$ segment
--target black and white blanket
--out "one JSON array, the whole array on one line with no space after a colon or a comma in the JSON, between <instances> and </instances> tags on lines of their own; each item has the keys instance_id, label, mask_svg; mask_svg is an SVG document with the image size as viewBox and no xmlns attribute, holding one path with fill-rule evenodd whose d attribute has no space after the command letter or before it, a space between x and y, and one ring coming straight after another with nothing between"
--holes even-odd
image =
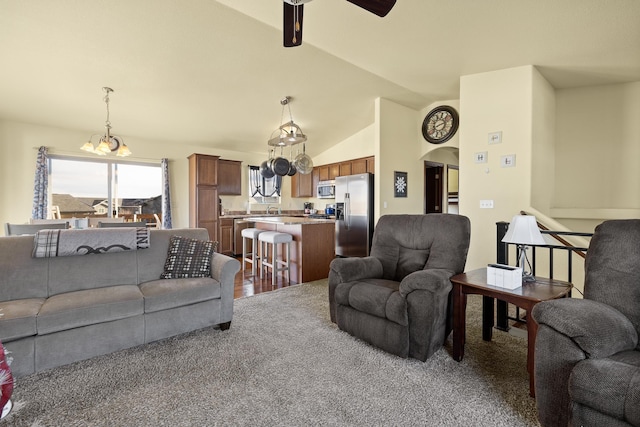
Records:
<instances>
[{"instance_id":1,"label":"black and white blanket","mask_svg":"<svg viewBox=\"0 0 640 427\"><path fill-rule=\"evenodd\" d=\"M74 229L47 229L36 232L32 257L38 258L108 253L149 248L149 229L145 228L126 227L124 228Z\"/></svg>"}]
</instances>

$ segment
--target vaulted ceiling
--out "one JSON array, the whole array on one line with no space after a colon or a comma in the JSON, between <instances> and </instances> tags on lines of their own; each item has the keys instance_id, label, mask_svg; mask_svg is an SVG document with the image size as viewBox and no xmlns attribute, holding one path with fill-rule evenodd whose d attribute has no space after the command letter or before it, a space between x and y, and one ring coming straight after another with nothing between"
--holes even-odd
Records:
<instances>
[{"instance_id":1,"label":"vaulted ceiling","mask_svg":"<svg viewBox=\"0 0 640 427\"><path fill-rule=\"evenodd\" d=\"M0 118L92 132L101 132L105 117L102 86L112 87L111 118L115 134L154 140L185 142L242 151L265 152L268 137L281 121L280 99L289 94L293 117L309 137L307 152L313 156L374 122L374 100L380 96L418 110L436 101L459 98L459 76L531 64L536 65L556 89L640 80L640 2L636 0L455 0L397 0L395 8L383 19L342 0L315 0L305 4L303 45L295 48L282 47L282 0L119 0L97 1L75 0L0 0Z\"/></svg>"}]
</instances>

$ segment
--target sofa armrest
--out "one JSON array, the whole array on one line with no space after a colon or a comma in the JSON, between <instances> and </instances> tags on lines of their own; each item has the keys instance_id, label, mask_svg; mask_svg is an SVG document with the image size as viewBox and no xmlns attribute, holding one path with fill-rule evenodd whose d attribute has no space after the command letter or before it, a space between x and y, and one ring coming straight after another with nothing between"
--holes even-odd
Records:
<instances>
[{"instance_id":1,"label":"sofa armrest","mask_svg":"<svg viewBox=\"0 0 640 427\"><path fill-rule=\"evenodd\" d=\"M357 280L373 278L382 278L383 274L382 264L376 257L364 257L362 258L337 258L331 261L328 282L328 288L330 308L330 317L332 322L336 322L335 290L339 283L345 283Z\"/></svg>"},{"instance_id":2,"label":"sofa armrest","mask_svg":"<svg viewBox=\"0 0 640 427\"><path fill-rule=\"evenodd\" d=\"M383 272L381 262L376 258L370 256L361 258L337 258L331 261L330 265L329 282L344 283L363 279L378 278L382 278Z\"/></svg>"},{"instance_id":3,"label":"sofa armrest","mask_svg":"<svg viewBox=\"0 0 640 427\"><path fill-rule=\"evenodd\" d=\"M221 298L222 302L221 313L221 323L231 322L233 314L234 285L235 275L240 269L240 262L234 258L218 253L214 253L211 262L211 274L212 278L220 282L221 286Z\"/></svg>"},{"instance_id":4,"label":"sofa armrest","mask_svg":"<svg viewBox=\"0 0 640 427\"><path fill-rule=\"evenodd\" d=\"M542 426L568 425L572 404L568 386L571 373L576 365L587 358L603 358L623 350L633 349L637 344L638 336L630 321L618 311L607 305L592 300L564 298L556 300L542 302L534 306L531 315L539 325L535 345L535 365L534 372L538 418Z\"/></svg>"},{"instance_id":5,"label":"sofa armrest","mask_svg":"<svg viewBox=\"0 0 640 427\"><path fill-rule=\"evenodd\" d=\"M593 358L604 358L621 351L634 349L638 343L638 334L630 320L621 313L610 306L593 300L564 298L540 303L533 308L532 315L538 324L547 326L570 339L584 352L586 357Z\"/></svg>"},{"instance_id":6,"label":"sofa armrest","mask_svg":"<svg viewBox=\"0 0 640 427\"><path fill-rule=\"evenodd\" d=\"M448 294L452 288L452 285L450 279L453 275L453 272L443 269L427 269L414 272L405 277L400 284L399 291L402 296L406 298L408 294L415 290L424 290L432 293L441 294L439 293Z\"/></svg>"}]
</instances>

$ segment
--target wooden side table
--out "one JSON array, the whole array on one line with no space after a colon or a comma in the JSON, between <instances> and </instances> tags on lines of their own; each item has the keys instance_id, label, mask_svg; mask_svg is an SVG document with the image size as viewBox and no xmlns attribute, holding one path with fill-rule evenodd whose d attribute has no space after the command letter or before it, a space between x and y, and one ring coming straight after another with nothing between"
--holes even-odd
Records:
<instances>
[{"instance_id":1,"label":"wooden side table","mask_svg":"<svg viewBox=\"0 0 640 427\"><path fill-rule=\"evenodd\" d=\"M483 340L487 341L491 340L494 319L493 306L494 298L513 304L527 311L527 329L528 339L527 370L529 375L530 395L535 398L534 368L535 342L538 326L531 315L531 311L538 302L567 297L574 286L568 282L537 277L535 282L523 283L523 286L515 289L508 289L487 284L486 267L457 275L452 277L454 306L453 311L453 356L456 361L461 361L464 356L464 349L466 329L466 307L468 294L477 294L483 296Z\"/></svg>"}]
</instances>

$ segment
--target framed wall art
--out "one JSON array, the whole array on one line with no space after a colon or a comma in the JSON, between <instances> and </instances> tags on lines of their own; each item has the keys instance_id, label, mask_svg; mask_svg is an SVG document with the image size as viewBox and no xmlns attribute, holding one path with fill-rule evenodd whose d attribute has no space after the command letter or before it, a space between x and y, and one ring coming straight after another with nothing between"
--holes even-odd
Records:
<instances>
[{"instance_id":1,"label":"framed wall art","mask_svg":"<svg viewBox=\"0 0 640 427\"><path fill-rule=\"evenodd\" d=\"M407 178L407 172L394 171L394 197L407 197L407 187L408 183Z\"/></svg>"}]
</instances>

